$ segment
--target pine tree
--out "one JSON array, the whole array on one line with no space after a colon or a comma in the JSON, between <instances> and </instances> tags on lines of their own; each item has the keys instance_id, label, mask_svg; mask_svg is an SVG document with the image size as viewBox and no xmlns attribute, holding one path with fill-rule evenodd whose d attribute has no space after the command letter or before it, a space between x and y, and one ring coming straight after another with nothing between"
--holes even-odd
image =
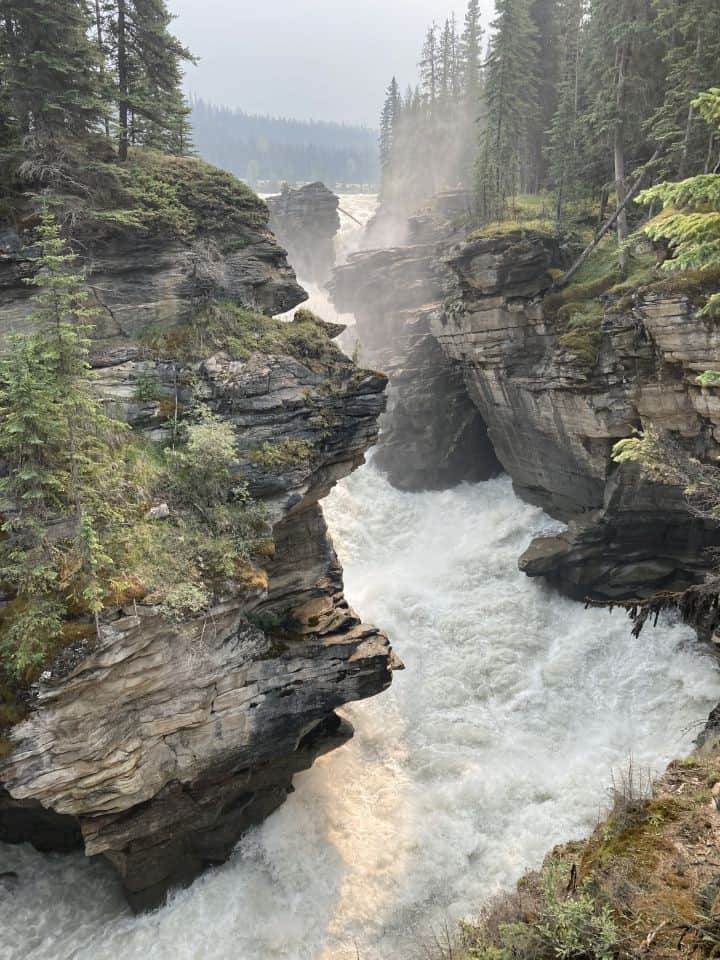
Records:
<instances>
[{"instance_id":1,"label":"pine tree","mask_svg":"<svg viewBox=\"0 0 720 960\"><path fill-rule=\"evenodd\" d=\"M380 124L380 137L381 187L381 198L390 180L393 156L393 148L398 123L403 105L397 80L394 76L387 89Z\"/></svg>"},{"instance_id":2,"label":"pine tree","mask_svg":"<svg viewBox=\"0 0 720 960\"><path fill-rule=\"evenodd\" d=\"M561 56L559 69L558 102L549 132L547 154L551 180L556 192L556 219L558 223L562 220L564 204L568 196L577 190L581 178L580 161L580 86L581 34L582 24L585 13L585 0L561 0L561 29L560 44Z\"/></svg>"},{"instance_id":3,"label":"pine tree","mask_svg":"<svg viewBox=\"0 0 720 960\"><path fill-rule=\"evenodd\" d=\"M427 32L419 63L422 93L425 101L432 110L438 98L440 87L440 72L441 72L439 55L438 30L437 26L434 22Z\"/></svg>"},{"instance_id":4,"label":"pine tree","mask_svg":"<svg viewBox=\"0 0 720 960\"><path fill-rule=\"evenodd\" d=\"M6 120L15 123L21 137L33 136L36 152L41 144L70 138L81 139L97 126L105 110L102 86L99 82L101 58L88 36L90 21L84 0L0 0L0 30L2 38L1 54L3 63L2 97Z\"/></svg>"},{"instance_id":5,"label":"pine tree","mask_svg":"<svg viewBox=\"0 0 720 960\"><path fill-rule=\"evenodd\" d=\"M707 128L693 103L697 91L705 89L717 82L720 59L720 3L703 0L687 0L683 4L672 0L654 0L657 15L656 30L666 49L664 60L666 72L663 101L648 122L648 129L655 142L663 146L663 166L666 173L684 178L692 170L701 171L707 155Z\"/></svg>"},{"instance_id":6,"label":"pine tree","mask_svg":"<svg viewBox=\"0 0 720 960\"><path fill-rule=\"evenodd\" d=\"M486 126L482 136L478 170L478 203L481 214L488 218L504 216L507 200L517 192L520 182L521 160L526 150L533 120L537 109L537 80L535 69L537 50L536 30L530 15L530 0L498 0L496 8L497 14L492 26L494 31L485 68Z\"/></svg>"},{"instance_id":7,"label":"pine tree","mask_svg":"<svg viewBox=\"0 0 720 960\"><path fill-rule=\"evenodd\" d=\"M168 31L172 19L164 0L105 0L104 15L109 41L110 61L114 72L118 113L118 154L121 161L127 160L129 144L146 143L166 149L178 148L178 130L187 115L187 107L180 91L182 61L192 61L192 54Z\"/></svg>"},{"instance_id":8,"label":"pine tree","mask_svg":"<svg viewBox=\"0 0 720 960\"><path fill-rule=\"evenodd\" d=\"M479 103L482 91L482 40L483 34L480 15L480 0L469 0L465 17L464 28L460 43L461 55L462 82L465 100L472 112L477 113Z\"/></svg>"},{"instance_id":9,"label":"pine tree","mask_svg":"<svg viewBox=\"0 0 720 960\"><path fill-rule=\"evenodd\" d=\"M559 0L533 0L530 10L532 21L535 27L537 42L534 87L537 91L537 111L532 123L529 138L529 147L524 178L524 191L533 193L538 192L547 183L546 164L546 135L550 128L557 108L559 75L558 70L560 60L559 39L560 13Z\"/></svg>"},{"instance_id":10,"label":"pine tree","mask_svg":"<svg viewBox=\"0 0 720 960\"><path fill-rule=\"evenodd\" d=\"M584 123L592 150L597 157L605 148L615 187L617 208L622 208L626 198L628 157L639 158L647 144L642 132L643 120L662 86L662 59L658 42L652 27L653 15L651 0L591 0L588 39L589 108L584 114ZM629 235L628 211L624 208L617 219L618 257L621 270L627 265L626 243Z\"/></svg>"},{"instance_id":11,"label":"pine tree","mask_svg":"<svg viewBox=\"0 0 720 960\"><path fill-rule=\"evenodd\" d=\"M4 538L0 544L0 576L16 595L17 612L0 640L2 658L19 676L41 663L57 637L69 602L97 615L101 607L102 583L110 563L98 536L97 525L114 517L108 492L113 474L110 441L120 427L107 418L89 382L88 337L94 312L89 306L81 275L74 271L74 257L67 249L53 216L45 213L39 232L38 274L29 282L36 288L32 333L15 337L0 367L0 453L7 472L0 481L0 491L14 506L1 526ZM60 521L64 521L65 533L48 536L48 530Z\"/></svg>"},{"instance_id":12,"label":"pine tree","mask_svg":"<svg viewBox=\"0 0 720 960\"><path fill-rule=\"evenodd\" d=\"M663 264L663 268L670 271L679 270L716 271L720 269L720 173L704 173L681 181L660 183L642 192L637 198L639 203L650 204L661 203L662 212L645 226L644 231L652 240L665 242L669 247L671 255ZM703 93L692 101L693 110L716 132L720 132L720 88L716 87ZM701 315L720 320L720 292L710 295Z\"/></svg>"},{"instance_id":13,"label":"pine tree","mask_svg":"<svg viewBox=\"0 0 720 960\"><path fill-rule=\"evenodd\" d=\"M456 22L454 14L446 20L440 36L438 49L439 71L439 99L446 104L459 98L460 84L460 76L459 53Z\"/></svg>"}]
</instances>

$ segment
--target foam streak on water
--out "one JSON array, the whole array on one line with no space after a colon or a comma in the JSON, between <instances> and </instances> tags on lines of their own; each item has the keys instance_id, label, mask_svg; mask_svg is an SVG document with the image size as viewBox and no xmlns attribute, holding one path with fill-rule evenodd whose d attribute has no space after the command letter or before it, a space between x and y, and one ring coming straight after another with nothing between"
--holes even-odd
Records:
<instances>
[{"instance_id":1,"label":"foam streak on water","mask_svg":"<svg viewBox=\"0 0 720 960\"><path fill-rule=\"evenodd\" d=\"M0 898L0 956L28 960L348 960L393 960L419 956L418 942L457 917L475 911L483 899L539 861L550 845L590 830L603 803L611 772L633 754L636 764L658 767L691 744L690 726L703 718L720 695L717 671L684 626L664 626L632 639L626 618L566 601L517 571L517 557L533 532L547 522L541 512L518 501L506 479L442 493L408 494L393 490L370 464L343 483L328 500L327 512L345 568L348 595L366 618L388 630L407 666L389 693L345 710L357 729L356 739L296 779L297 789L282 809L244 839L231 863L210 872L161 911L136 919L127 914L110 870L77 857L44 857L26 848L0 848L3 869L17 869L22 879L17 894Z\"/></svg>"}]
</instances>

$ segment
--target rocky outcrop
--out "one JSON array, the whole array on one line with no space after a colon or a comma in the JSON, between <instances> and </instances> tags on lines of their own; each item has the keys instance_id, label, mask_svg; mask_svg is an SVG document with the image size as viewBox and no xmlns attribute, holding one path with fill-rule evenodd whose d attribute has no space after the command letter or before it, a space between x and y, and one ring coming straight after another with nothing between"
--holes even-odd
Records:
<instances>
[{"instance_id":1,"label":"rocky outcrop","mask_svg":"<svg viewBox=\"0 0 720 960\"><path fill-rule=\"evenodd\" d=\"M157 357L144 346L144 330L168 329L195 316L194 307L208 299L226 299L274 315L306 297L268 231L252 230L236 244L165 243L147 238L134 247L113 237L97 242L88 255L89 283L104 309L92 350L98 388L116 413L155 440L169 437L169 399L176 412L193 396L235 427L238 475L263 507L273 529L274 555L205 613L174 623L148 600L123 603L104 612L97 640L64 651L31 690L29 715L7 734L11 749L0 760L0 841L33 841L42 849L63 849L82 843L88 855L104 854L118 870L132 906L143 909L161 903L170 888L190 881L208 866L226 860L243 832L278 807L290 791L294 774L352 735L352 729L333 712L342 704L377 694L387 687L397 662L385 635L360 621L343 596L342 574L318 504L338 480L358 466L377 435L377 421L385 406L385 376L360 370L329 342L341 329L316 321L329 340L321 358L255 351L239 361L220 351L192 362ZM33 250L7 244L0 268L0 317L5 331L27 324L27 294L18 281L33 268ZM139 396L138 383L151 375L155 389L151 400Z\"/></svg>"},{"instance_id":2,"label":"rocky outcrop","mask_svg":"<svg viewBox=\"0 0 720 960\"><path fill-rule=\"evenodd\" d=\"M501 470L479 411L468 396L461 365L444 353L431 330L433 319L441 309L452 276L443 255L457 235L452 223L426 215L409 221L409 246L354 254L347 265L336 269L329 289L338 310L355 313L363 359L389 373L391 384L388 413L382 422L382 433L374 461L398 488L408 490L441 489L457 483L484 480L496 475Z\"/></svg>"},{"instance_id":3,"label":"rocky outcrop","mask_svg":"<svg viewBox=\"0 0 720 960\"><path fill-rule=\"evenodd\" d=\"M338 212L339 198L320 182L315 182L296 189L285 188L279 196L268 198L267 202L270 213L270 226L280 242L287 249L289 257L300 277L322 287L328 280L335 261L335 237L340 227L340 221Z\"/></svg>"},{"instance_id":4,"label":"rocky outcrop","mask_svg":"<svg viewBox=\"0 0 720 960\"><path fill-rule=\"evenodd\" d=\"M719 366L720 336L711 324L698 320L687 297L657 293L605 300L591 359L564 343L565 328L545 303L552 269L562 266L566 255L551 236L521 231L469 240L459 239L447 221L436 217L437 242L357 255L335 275L335 301L344 311L356 311L362 343L369 343L371 356L391 356L391 396L397 391L398 432L426 407L429 398L419 385L445 376L448 362L461 375L465 393L489 438L494 452L520 495L569 525L565 533L536 541L520 562L527 574L547 576L572 596L615 597L645 595L662 588L682 588L701 579L709 563L707 549L719 543L717 526L690 515L682 491L640 478L635 467L614 465L611 456L613 444L644 424L671 431L701 457L717 456L720 423L716 393L695 384L697 373ZM416 302L403 314L396 307L397 290L420 291L434 300L430 306ZM447 443L430 437L424 453L430 466L446 462ZM420 364L413 331L426 325L436 346L425 348ZM448 408L464 408L456 387L448 391ZM412 363L415 391L408 391L401 372ZM392 447L395 426L385 427ZM462 478L446 474L448 484ZM437 431L452 439L453 430Z\"/></svg>"}]
</instances>

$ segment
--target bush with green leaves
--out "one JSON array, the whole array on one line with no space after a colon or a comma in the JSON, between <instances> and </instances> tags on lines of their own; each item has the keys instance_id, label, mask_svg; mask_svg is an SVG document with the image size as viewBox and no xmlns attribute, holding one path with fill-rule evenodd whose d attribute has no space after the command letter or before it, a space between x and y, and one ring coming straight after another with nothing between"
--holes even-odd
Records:
<instances>
[{"instance_id":1,"label":"bush with green leaves","mask_svg":"<svg viewBox=\"0 0 720 960\"><path fill-rule=\"evenodd\" d=\"M610 909L606 906L599 906L594 899L585 889L573 895L558 894L559 889L565 890L568 881L564 871L557 864L552 864L544 870L543 879L544 905L536 926L541 945L547 954L560 960L612 960L616 957L619 938L617 926Z\"/></svg>"},{"instance_id":2,"label":"bush with green leaves","mask_svg":"<svg viewBox=\"0 0 720 960\"><path fill-rule=\"evenodd\" d=\"M461 929L465 960L617 960L621 935L610 907L599 903L586 888L570 889L568 866L551 859L545 865L533 884L526 891L502 895L488 907L480 924L463 923Z\"/></svg>"}]
</instances>

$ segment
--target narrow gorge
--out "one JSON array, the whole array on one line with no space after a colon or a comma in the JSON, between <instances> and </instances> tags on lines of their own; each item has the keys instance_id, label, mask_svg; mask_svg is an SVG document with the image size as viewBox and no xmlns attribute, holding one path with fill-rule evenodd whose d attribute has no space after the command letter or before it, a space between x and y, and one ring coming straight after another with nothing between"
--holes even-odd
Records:
<instances>
[{"instance_id":1,"label":"narrow gorge","mask_svg":"<svg viewBox=\"0 0 720 960\"><path fill-rule=\"evenodd\" d=\"M0 960L714 960L720 948L720 0L485 0L311 4L178 0L0 0Z\"/></svg>"},{"instance_id":2,"label":"narrow gorge","mask_svg":"<svg viewBox=\"0 0 720 960\"><path fill-rule=\"evenodd\" d=\"M589 833L605 803L605 787L631 754L639 766L656 770L688 749L720 692L715 662L687 626L666 624L635 639L623 614L588 609L519 571L518 560L530 546L568 536L542 508L559 515L549 498L539 506L518 499L493 447L493 424L465 382L478 368L447 356L439 338L450 322L443 312L459 298L444 246L423 262L417 245L376 252L355 252L362 230L348 219L337 238L338 256L350 260L336 271L332 297L344 314L357 310L357 327L343 334L350 346L359 334L363 362L383 367L391 378L390 403L379 447L367 463L325 500L325 512L343 565L349 601L391 637L407 668L381 698L342 709L339 724L320 723L304 744L200 792L195 784L179 795L167 789L136 818L104 816L106 849L148 849L147 840L132 843L130 830L165 830L174 810L193 824L182 843L198 857L229 853L238 833L248 830L225 867L216 867L158 912L132 920L110 868L74 852L49 857L26 846L2 848L24 891L21 910L10 898L0 902L3 927L20 940L30 917L42 916L30 956L39 958L166 957L241 957L413 958L432 948L437 937L541 860L551 845ZM308 478L285 469L259 474L253 484L270 503L295 504L279 525L267 593L252 601L260 612L285 609L290 594L301 639L264 640L259 631L231 643L244 677L237 694L228 686L228 718L203 715L206 666L189 656L191 687L172 656L172 688L193 704L194 717L174 711L169 741L182 758L207 748L197 746L222 724L243 722L246 751L262 752L266 729L296 731L313 710L325 711L384 688L395 661L382 635L337 617L339 572L314 503L373 443L385 379L378 374L353 375L350 363L333 353L333 364L349 378L332 408L346 417L333 433L332 455ZM283 360L275 392L267 389L270 360L263 356L263 389L253 360L225 370L217 360L202 370L224 401L216 405L250 429L250 449L282 430L302 438L327 408L306 409L309 375L292 356ZM510 285L492 299L493 318L515 303L520 355L530 297L549 261L545 241L539 240L540 254L514 237L498 244L473 285L473 297L485 297L483 286ZM120 677L133 675L133 649L161 660L168 633L131 625ZM103 367L101 387L121 402L134 367ZM155 400L136 410L131 387L126 389L131 421L156 431ZM372 197L342 197L342 205L366 219L373 209ZM109 664L91 661L74 682L96 683ZM155 668L139 690L141 699L169 679ZM249 826L284 799L293 773L296 790L262 826ZM346 738L351 724L356 736L303 772L313 757ZM148 860L127 858L131 884L133 867L148 876ZM293 677L292 714L284 710L287 676ZM388 263L416 274L392 282ZM201 811L212 811L212 829L197 829ZM443 217L433 221L432 231L451 229ZM262 716L263 727L238 718ZM251 642L256 666L246 667ZM357 296L359 276L370 284ZM523 462L546 463L540 454Z\"/></svg>"}]
</instances>

